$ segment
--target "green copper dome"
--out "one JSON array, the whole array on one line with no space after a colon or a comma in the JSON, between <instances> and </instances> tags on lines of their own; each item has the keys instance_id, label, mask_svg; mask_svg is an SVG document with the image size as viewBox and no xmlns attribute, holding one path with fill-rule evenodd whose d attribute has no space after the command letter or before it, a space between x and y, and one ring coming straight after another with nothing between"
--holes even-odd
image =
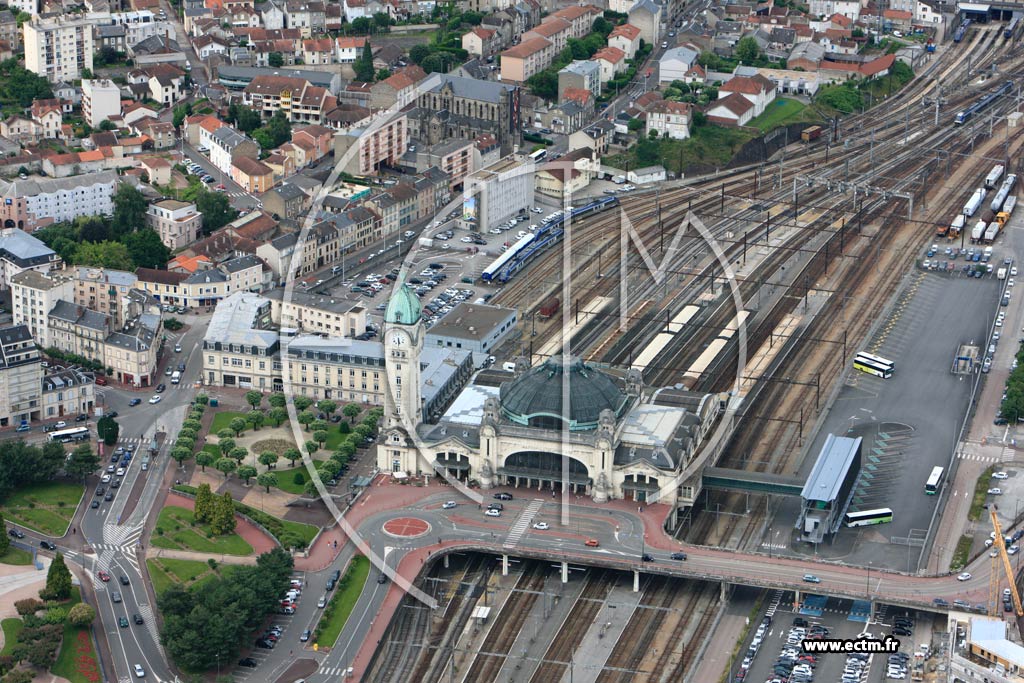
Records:
<instances>
[{"instance_id":1,"label":"green copper dome","mask_svg":"<svg viewBox=\"0 0 1024 683\"><path fill-rule=\"evenodd\" d=\"M417 323L421 316L421 304L417 296L408 285L402 283L396 287L389 300L385 313L385 322L412 325Z\"/></svg>"}]
</instances>

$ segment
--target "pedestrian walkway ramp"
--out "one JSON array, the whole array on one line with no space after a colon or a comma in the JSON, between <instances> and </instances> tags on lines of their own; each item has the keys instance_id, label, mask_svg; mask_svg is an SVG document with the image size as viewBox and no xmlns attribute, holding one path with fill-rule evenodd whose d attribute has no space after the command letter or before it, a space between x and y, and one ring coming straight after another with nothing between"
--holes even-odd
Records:
<instances>
[{"instance_id":1,"label":"pedestrian walkway ramp","mask_svg":"<svg viewBox=\"0 0 1024 683\"><path fill-rule=\"evenodd\" d=\"M851 607L847 620L850 621L866 623L869 621L871 613L871 602L863 600L854 600Z\"/></svg>"},{"instance_id":2,"label":"pedestrian walkway ramp","mask_svg":"<svg viewBox=\"0 0 1024 683\"><path fill-rule=\"evenodd\" d=\"M760 472L750 472L726 468L710 467L703 470L703 487L733 491L781 495L800 496L805 482L800 478Z\"/></svg>"},{"instance_id":3,"label":"pedestrian walkway ramp","mask_svg":"<svg viewBox=\"0 0 1024 683\"><path fill-rule=\"evenodd\" d=\"M827 601L827 597L815 595L806 595L803 602L800 607L799 612L802 615L819 617L823 615Z\"/></svg>"}]
</instances>

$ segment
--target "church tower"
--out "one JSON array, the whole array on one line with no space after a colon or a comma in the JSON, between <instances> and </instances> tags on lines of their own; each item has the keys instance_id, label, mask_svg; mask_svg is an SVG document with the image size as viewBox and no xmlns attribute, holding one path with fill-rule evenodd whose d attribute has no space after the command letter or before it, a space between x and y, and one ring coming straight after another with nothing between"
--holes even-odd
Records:
<instances>
[{"instance_id":1,"label":"church tower","mask_svg":"<svg viewBox=\"0 0 1024 683\"><path fill-rule=\"evenodd\" d=\"M416 471L415 457L416 452L409 438L422 418L420 363L425 334L420 301L407 285L398 286L390 298L385 312L383 335L387 382L384 401L383 441L379 447L378 464L382 471Z\"/></svg>"}]
</instances>

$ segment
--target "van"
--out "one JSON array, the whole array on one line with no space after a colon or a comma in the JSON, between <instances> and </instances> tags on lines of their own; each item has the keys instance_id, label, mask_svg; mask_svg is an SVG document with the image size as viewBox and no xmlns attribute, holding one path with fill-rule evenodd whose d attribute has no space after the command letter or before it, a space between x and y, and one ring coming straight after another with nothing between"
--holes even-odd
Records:
<instances>
[{"instance_id":1,"label":"van","mask_svg":"<svg viewBox=\"0 0 1024 683\"><path fill-rule=\"evenodd\" d=\"M181 372L176 370L172 373L171 382L173 384L179 384L181 379Z\"/></svg>"},{"instance_id":2,"label":"van","mask_svg":"<svg viewBox=\"0 0 1024 683\"><path fill-rule=\"evenodd\" d=\"M502 365L502 369L507 372L515 372L515 362L504 362Z\"/></svg>"}]
</instances>

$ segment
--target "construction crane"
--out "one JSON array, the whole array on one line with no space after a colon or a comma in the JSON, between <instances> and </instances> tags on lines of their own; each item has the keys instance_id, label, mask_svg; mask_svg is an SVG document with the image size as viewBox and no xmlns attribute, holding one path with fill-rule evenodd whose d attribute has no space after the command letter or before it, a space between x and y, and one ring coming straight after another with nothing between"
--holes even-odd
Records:
<instances>
[{"instance_id":1,"label":"construction crane","mask_svg":"<svg viewBox=\"0 0 1024 683\"><path fill-rule=\"evenodd\" d=\"M1004 572L1009 584L1009 588L1013 601L1015 612L1018 617L1024 616L1024 609L1017 589L1011 564L1006 549L1004 537L997 515L997 509L996 505L991 505L989 511L992 525L995 536L993 540L993 547L997 554L992 560L990 576L989 616L997 616L1000 599L999 588L999 571L996 565L1001 558Z\"/></svg>"}]
</instances>

